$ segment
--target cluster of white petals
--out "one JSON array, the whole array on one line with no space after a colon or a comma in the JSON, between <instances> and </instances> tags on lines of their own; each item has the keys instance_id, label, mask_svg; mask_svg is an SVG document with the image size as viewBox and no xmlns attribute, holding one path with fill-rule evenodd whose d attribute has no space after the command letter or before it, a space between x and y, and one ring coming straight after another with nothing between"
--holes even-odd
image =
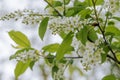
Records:
<instances>
[{"instance_id":1,"label":"cluster of white petals","mask_svg":"<svg viewBox=\"0 0 120 80\"><path fill-rule=\"evenodd\" d=\"M53 78L56 80L64 79L63 72L60 68L57 72L57 73L54 74Z\"/></svg>"},{"instance_id":2,"label":"cluster of white petals","mask_svg":"<svg viewBox=\"0 0 120 80\"><path fill-rule=\"evenodd\" d=\"M29 10L25 9L23 10L18 10L5 15L2 17L0 17L0 21L8 20L12 19L16 21L19 20L21 20L23 24L27 24L25 25L32 24L38 24L41 19L42 21L43 17L43 12L42 14L38 12L36 12L32 10Z\"/></svg>"},{"instance_id":3,"label":"cluster of white petals","mask_svg":"<svg viewBox=\"0 0 120 80\"><path fill-rule=\"evenodd\" d=\"M105 0L105 8L109 8L107 9L112 13L120 11L120 0Z\"/></svg>"},{"instance_id":4,"label":"cluster of white petals","mask_svg":"<svg viewBox=\"0 0 120 80\"><path fill-rule=\"evenodd\" d=\"M27 50L29 51L24 50L24 51L15 55L16 57L14 58L18 61L26 62L26 61L30 59L32 61L37 61L39 58L39 56L36 52L36 50Z\"/></svg>"},{"instance_id":5,"label":"cluster of white petals","mask_svg":"<svg viewBox=\"0 0 120 80\"><path fill-rule=\"evenodd\" d=\"M53 34L57 34L58 32L58 34L62 31L66 32L64 33L69 33L71 31L75 32L77 28L79 31L82 27L82 22L80 20L80 16L77 15L73 17L55 17L49 21L49 26L48 24L49 29L51 29Z\"/></svg>"},{"instance_id":6,"label":"cluster of white petals","mask_svg":"<svg viewBox=\"0 0 120 80\"><path fill-rule=\"evenodd\" d=\"M86 45L84 45L79 41L75 38L74 37L72 44L72 45L75 49L75 53L77 53L84 58L81 58L81 61L80 61L83 67L83 69L87 71L88 70L90 70L94 67L101 63L101 53L103 53L103 49L98 47L100 46L98 45L103 41L100 39L96 40L95 43L93 43L88 41L87 40Z\"/></svg>"},{"instance_id":7,"label":"cluster of white petals","mask_svg":"<svg viewBox=\"0 0 120 80\"><path fill-rule=\"evenodd\" d=\"M66 67L66 64L67 66L69 62L68 60L65 64L63 63L58 63L58 70L56 72L55 71L53 76L54 80L64 80L65 76L64 78L64 71Z\"/></svg>"}]
</instances>

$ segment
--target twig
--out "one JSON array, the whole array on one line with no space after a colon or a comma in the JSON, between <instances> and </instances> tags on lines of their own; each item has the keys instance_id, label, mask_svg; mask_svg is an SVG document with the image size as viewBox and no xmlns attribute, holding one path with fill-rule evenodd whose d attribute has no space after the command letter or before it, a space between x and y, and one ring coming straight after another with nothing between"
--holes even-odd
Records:
<instances>
[{"instance_id":1,"label":"twig","mask_svg":"<svg viewBox=\"0 0 120 80\"><path fill-rule=\"evenodd\" d=\"M82 56L78 56L76 57L64 57L62 58L69 59L77 59L84 58ZM52 57L48 56L43 58L50 59L56 58L56 56L50 56Z\"/></svg>"},{"instance_id":2,"label":"twig","mask_svg":"<svg viewBox=\"0 0 120 80\"><path fill-rule=\"evenodd\" d=\"M115 61L117 60L109 55L106 56L111 59L117 63L120 64L120 61Z\"/></svg>"}]
</instances>

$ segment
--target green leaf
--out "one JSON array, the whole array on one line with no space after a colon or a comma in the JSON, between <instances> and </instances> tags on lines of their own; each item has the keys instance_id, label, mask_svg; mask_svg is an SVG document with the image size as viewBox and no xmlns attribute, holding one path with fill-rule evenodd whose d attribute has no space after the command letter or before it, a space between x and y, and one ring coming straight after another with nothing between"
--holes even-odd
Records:
<instances>
[{"instance_id":1,"label":"green leaf","mask_svg":"<svg viewBox=\"0 0 120 80\"><path fill-rule=\"evenodd\" d=\"M118 40L120 43L120 36L118 35L113 37Z\"/></svg>"},{"instance_id":2,"label":"green leaf","mask_svg":"<svg viewBox=\"0 0 120 80\"><path fill-rule=\"evenodd\" d=\"M104 63L106 61L107 55L108 54L102 53L101 54L101 63Z\"/></svg>"},{"instance_id":3,"label":"green leaf","mask_svg":"<svg viewBox=\"0 0 120 80\"><path fill-rule=\"evenodd\" d=\"M109 51L109 50L108 46L106 44L102 43L100 43L99 46L99 48L103 48L103 50L107 55Z\"/></svg>"},{"instance_id":4,"label":"green leaf","mask_svg":"<svg viewBox=\"0 0 120 80\"><path fill-rule=\"evenodd\" d=\"M41 22L39 28L39 32L38 30L39 33L39 35L40 37L42 41L45 34L47 27L49 19L49 17L45 17Z\"/></svg>"},{"instance_id":5,"label":"green leaf","mask_svg":"<svg viewBox=\"0 0 120 80\"><path fill-rule=\"evenodd\" d=\"M67 62L67 60L66 59L62 59L59 61L60 62L56 64L59 65L59 63L61 63L66 64Z\"/></svg>"},{"instance_id":6,"label":"green leaf","mask_svg":"<svg viewBox=\"0 0 120 80\"><path fill-rule=\"evenodd\" d=\"M92 29L94 28L90 29L90 32L89 30L87 37L88 35L88 40L92 41L90 42L95 42L98 38L98 37L94 29ZM90 26L89 25L89 27L90 27Z\"/></svg>"},{"instance_id":7,"label":"green leaf","mask_svg":"<svg viewBox=\"0 0 120 80\"><path fill-rule=\"evenodd\" d=\"M73 16L77 14L82 10L86 8L83 6L73 6L75 7L71 7L66 10L66 16L68 17Z\"/></svg>"},{"instance_id":8,"label":"green leaf","mask_svg":"<svg viewBox=\"0 0 120 80\"><path fill-rule=\"evenodd\" d=\"M102 5L104 3L104 0L93 0L95 2L95 5ZM85 1L89 6L93 6L92 0L85 0ZM95 1L96 1L96 2Z\"/></svg>"},{"instance_id":9,"label":"green leaf","mask_svg":"<svg viewBox=\"0 0 120 80\"><path fill-rule=\"evenodd\" d=\"M66 12L66 16L69 17L73 15L74 15L74 11L75 10L71 9L67 11Z\"/></svg>"},{"instance_id":10,"label":"green leaf","mask_svg":"<svg viewBox=\"0 0 120 80\"><path fill-rule=\"evenodd\" d=\"M112 75L108 75L102 78L102 80L116 80L116 77L115 76L111 74Z\"/></svg>"},{"instance_id":11,"label":"green leaf","mask_svg":"<svg viewBox=\"0 0 120 80\"><path fill-rule=\"evenodd\" d=\"M33 67L35 63L35 61L31 61L29 66L32 71L33 69Z\"/></svg>"},{"instance_id":12,"label":"green leaf","mask_svg":"<svg viewBox=\"0 0 120 80\"><path fill-rule=\"evenodd\" d=\"M111 45L112 49L119 51L120 51L120 41L115 41L117 42L113 42ZM116 54L117 54L117 53L116 52Z\"/></svg>"},{"instance_id":13,"label":"green leaf","mask_svg":"<svg viewBox=\"0 0 120 80\"><path fill-rule=\"evenodd\" d=\"M70 2L70 0L63 0L65 1L65 5L69 4Z\"/></svg>"},{"instance_id":14,"label":"green leaf","mask_svg":"<svg viewBox=\"0 0 120 80\"><path fill-rule=\"evenodd\" d=\"M54 62L55 56L50 54L49 53L46 57L48 58L45 59L46 63L48 63L52 64Z\"/></svg>"},{"instance_id":15,"label":"green leaf","mask_svg":"<svg viewBox=\"0 0 120 80\"><path fill-rule=\"evenodd\" d=\"M94 4L98 5L102 5L104 2L104 0L94 0L97 2Z\"/></svg>"},{"instance_id":16,"label":"green leaf","mask_svg":"<svg viewBox=\"0 0 120 80\"><path fill-rule=\"evenodd\" d=\"M108 25L115 25L115 22L113 21L108 21Z\"/></svg>"},{"instance_id":17,"label":"green leaf","mask_svg":"<svg viewBox=\"0 0 120 80\"><path fill-rule=\"evenodd\" d=\"M44 52L48 52L52 53L56 52L59 46L59 44L57 43L53 44L51 44L43 47L42 50L46 51Z\"/></svg>"},{"instance_id":18,"label":"green leaf","mask_svg":"<svg viewBox=\"0 0 120 80\"><path fill-rule=\"evenodd\" d=\"M74 51L74 47L70 46L66 49L66 54L70 54L72 50L73 51Z\"/></svg>"},{"instance_id":19,"label":"green leaf","mask_svg":"<svg viewBox=\"0 0 120 80\"><path fill-rule=\"evenodd\" d=\"M76 34L76 38L81 41L82 44L86 45L87 40L88 30L86 26L85 26Z\"/></svg>"},{"instance_id":20,"label":"green leaf","mask_svg":"<svg viewBox=\"0 0 120 80\"><path fill-rule=\"evenodd\" d=\"M53 1L49 3L54 7L57 7L62 6L62 2L60 1ZM48 5L44 8L46 9L52 6Z\"/></svg>"},{"instance_id":21,"label":"green leaf","mask_svg":"<svg viewBox=\"0 0 120 80\"><path fill-rule=\"evenodd\" d=\"M120 21L120 17L115 17L115 16L112 18L118 21Z\"/></svg>"},{"instance_id":22,"label":"green leaf","mask_svg":"<svg viewBox=\"0 0 120 80\"><path fill-rule=\"evenodd\" d=\"M53 1L52 4L53 8L54 7L62 6L62 2L58 1Z\"/></svg>"},{"instance_id":23,"label":"green leaf","mask_svg":"<svg viewBox=\"0 0 120 80\"><path fill-rule=\"evenodd\" d=\"M117 58L120 62L120 52L117 52L116 55Z\"/></svg>"},{"instance_id":24,"label":"green leaf","mask_svg":"<svg viewBox=\"0 0 120 80\"><path fill-rule=\"evenodd\" d=\"M84 18L82 19L86 18L86 16L91 14L92 11L89 9L86 9L82 10L77 14L81 16L81 18Z\"/></svg>"},{"instance_id":25,"label":"green leaf","mask_svg":"<svg viewBox=\"0 0 120 80\"><path fill-rule=\"evenodd\" d=\"M105 15L107 17L112 17L112 13L108 11L107 11Z\"/></svg>"},{"instance_id":26,"label":"green leaf","mask_svg":"<svg viewBox=\"0 0 120 80\"><path fill-rule=\"evenodd\" d=\"M105 34L111 33L117 36L119 36L120 34L120 30L116 27L113 25L109 25L111 26L107 26L105 31L107 32Z\"/></svg>"},{"instance_id":27,"label":"green leaf","mask_svg":"<svg viewBox=\"0 0 120 80\"><path fill-rule=\"evenodd\" d=\"M65 38L66 34L64 31L60 31L59 35L63 40Z\"/></svg>"},{"instance_id":28,"label":"green leaf","mask_svg":"<svg viewBox=\"0 0 120 80\"><path fill-rule=\"evenodd\" d=\"M8 32L9 35L14 42L15 40L15 43L22 47L31 47L30 41L29 40L22 32L18 31L11 30L13 31Z\"/></svg>"},{"instance_id":29,"label":"green leaf","mask_svg":"<svg viewBox=\"0 0 120 80\"><path fill-rule=\"evenodd\" d=\"M24 63L20 61L18 62L14 71L15 75L16 79L17 78L26 71L29 66L31 61L29 59L28 62Z\"/></svg>"},{"instance_id":30,"label":"green leaf","mask_svg":"<svg viewBox=\"0 0 120 80\"><path fill-rule=\"evenodd\" d=\"M85 7L83 8L87 7L87 5L85 1L83 2L82 2L79 0L74 0L74 6Z\"/></svg>"},{"instance_id":31,"label":"green leaf","mask_svg":"<svg viewBox=\"0 0 120 80\"><path fill-rule=\"evenodd\" d=\"M66 36L59 47L58 48L56 56L56 60L59 60L63 58L64 54L66 54L68 51L73 51L71 50L70 50L71 42L72 44L72 39L74 35L73 32L71 32L67 35Z\"/></svg>"},{"instance_id":32,"label":"green leaf","mask_svg":"<svg viewBox=\"0 0 120 80\"><path fill-rule=\"evenodd\" d=\"M54 77L55 73L56 75L59 69L55 64L52 68L52 77Z\"/></svg>"}]
</instances>

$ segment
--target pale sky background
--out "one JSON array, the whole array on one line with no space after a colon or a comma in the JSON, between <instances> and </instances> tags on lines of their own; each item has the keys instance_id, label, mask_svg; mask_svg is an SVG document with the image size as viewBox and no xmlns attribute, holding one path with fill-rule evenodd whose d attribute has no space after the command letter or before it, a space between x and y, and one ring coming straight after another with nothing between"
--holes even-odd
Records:
<instances>
[{"instance_id":1,"label":"pale sky background","mask_svg":"<svg viewBox=\"0 0 120 80\"><path fill-rule=\"evenodd\" d=\"M53 36L52 35L52 40L49 36L49 35L45 38L48 39L41 43L40 39L38 37L34 37L34 35L38 36L37 31L38 25L32 26L29 25L27 26L18 21L17 22L11 21L6 21L4 22L0 21L0 80L14 80L14 70L16 62L15 60L10 61L9 58L9 56L15 53L15 49L11 47L11 43L12 44L16 45L15 44L10 38L8 35L8 31L12 30L12 29L21 31L26 34L31 41L34 48L38 49L39 51L40 47L39 45L44 45L49 43L50 42L54 42L61 41L60 39ZM43 0L0 0L0 16L2 16L10 12L20 9L20 10L27 9L33 9L37 11L43 11L46 4ZM44 80L41 78L43 77L39 75L40 73L40 71L38 71L38 67L35 67L34 68L32 72L29 68L23 75L22 75L20 80ZM108 63L106 63L101 66L104 68L99 68L99 65L97 70L96 68L94 72L97 74L93 76L91 76L91 71L87 72L89 80L93 80L94 78L92 77L96 76L97 80L101 80L100 77L101 79L104 75L109 73L109 69L106 67L105 66L110 64ZM83 77L79 77L78 73L76 73L73 75L76 79L74 80L87 80L87 79ZM50 80L52 80L51 76L49 79ZM37 64L35 65L37 66Z\"/></svg>"},{"instance_id":2,"label":"pale sky background","mask_svg":"<svg viewBox=\"0 0 120 80\"><path fill-rule=\"evenodd\" d=\"M15 53L15 49L11 47L11 44L16 44L9 38L11 37L9 37L7 32L13 29L21 31L25 33L30 38L31 38L36 34L37 36L37 31L34 30L37 30L37 25L34 27L33 25L32 28L23 24L20 23L22 22L6 21L4 22L0 21L0 73L1 77L0 75L0 80L15 80L13 79L14 77L14 70L16 62L15 60L11 60L10 62L9 57L9 56ZM19 9L19 10L28 9L34 9L40 11L38 10L42 11L44 8L46 4L41 0L0 0L0 16L2 16L8 13ZM35 68L34 71L32 71L28 69L24 75L21 80L40 80L39 72L38 69ZM33 44L33 45L36 49L38 47ZM40 39L38 38L37 38L38 40ZM39 41L38 43L40 43ZM42 80L42 77L41 79Z\"/></svg>"}]
</instances>

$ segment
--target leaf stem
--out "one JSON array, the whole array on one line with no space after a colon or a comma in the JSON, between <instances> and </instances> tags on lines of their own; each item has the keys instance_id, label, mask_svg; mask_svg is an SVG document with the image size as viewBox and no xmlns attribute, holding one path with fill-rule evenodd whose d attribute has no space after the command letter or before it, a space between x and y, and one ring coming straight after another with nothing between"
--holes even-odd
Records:
<instances>
[{"instance_id":1,"label":"leaf stem","mask_svg":"<svg viewBox=\"0 0 120 80\"><path fill-rule=\"evenodd\" d=\"M66 15L66 11L65 0L63 0L64 8L63 16L64 15L65 16Z\"/></svg>"}]
</instances>

